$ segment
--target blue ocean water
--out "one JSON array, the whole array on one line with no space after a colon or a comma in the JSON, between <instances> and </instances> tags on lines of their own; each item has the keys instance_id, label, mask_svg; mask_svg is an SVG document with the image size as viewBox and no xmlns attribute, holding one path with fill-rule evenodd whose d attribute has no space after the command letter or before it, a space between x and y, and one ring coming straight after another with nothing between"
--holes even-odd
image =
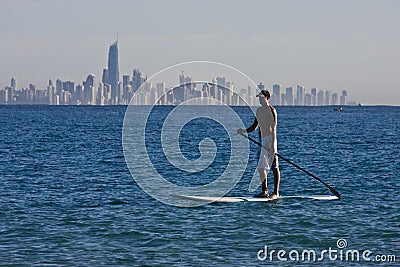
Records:
<instances>
[{"instance_id":1,"label":"blue ocean water","mask_svg":"<svg viewBox=\"0 0 400 267\"><path fill-rule=\"evenodd\" d=\"M194 208L181 208L164 204L147 195L133 180L126 164L122 150L122 127L126 107L116 106L105 107L53 106L0 106L0 266L110 266L248 266L271 265L293 266L295 262L278 260L276 254L272 260L261 261L257 256L262 249L291 251L337 249L337 239L347 240L347 249L372 252L371 257L378 255L396 255L397 265L400 260L400 234L399 189L400 167L399 151L400 107L346 107L343 113L334 112L332 107L278 107L278 152L318 176L342 194L340 201L318 201L289 199L271 203L216 203ZM217 175L227 161L226 133L215 125L215 133L201 131L211 122L199 119L181 130L182 152L186 157L197 157L199 152L195 143L210 133L218 145L213 175ZM307 175L280 160L281 177L281 195L308 195L329 194L329 190ZM229 195L252 195L247 191L252 169L256 163L257 145L251 144L251 163L246 174ZM365 266L372 262L347 262L325 258L323 266ZM249 126L252 122L252 114L248 109L237 107L236 111ZM169 112L172 107L159 107L157 111L161 115ZM193 185L205 183L202 179L190 176ZM170 181L179 182L179 175L169 172ZM396 263L385 262L382 266L396 266ZM302 265L314 265L309 260ZM159 127L157 122L148 126Z\"/></svg>"}]
</instances>

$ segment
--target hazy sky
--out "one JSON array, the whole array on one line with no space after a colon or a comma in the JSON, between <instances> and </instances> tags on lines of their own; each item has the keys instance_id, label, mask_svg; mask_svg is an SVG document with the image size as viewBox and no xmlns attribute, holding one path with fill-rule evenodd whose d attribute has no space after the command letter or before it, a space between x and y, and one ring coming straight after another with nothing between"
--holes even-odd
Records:
<instances>
[{"instance_id":1,"label":"hazy sky","mask_svg":"<svg viewBox=\"0 0 400 267\"><path fill-rule=\"evenodd\" d=\"M170 65L193 60L209 60L228 64L242 71L257 82L261 81L270 89L274 83L280 83L285 87L300 84L308 90L312 87L339 92L343 89L348 89L350 99L366 104L381 104L400 105L400 1L378 0L343 0L241 1L203 0L199 1L181 0L164 1L84 0L75 1L41 0L0 0L1 17L0 36L0 87L8 86L11 77L16 77L19 87L27 87L30 82L43 89L50 79L72 80L80 84L91 72L99 78L103 68L107 66L108 47L115 41L117 30L119 34L119 52L121 80L123 74L131 74L133 68L139 68L146 74L150 75Z\"/></svg>"}]
</instances>

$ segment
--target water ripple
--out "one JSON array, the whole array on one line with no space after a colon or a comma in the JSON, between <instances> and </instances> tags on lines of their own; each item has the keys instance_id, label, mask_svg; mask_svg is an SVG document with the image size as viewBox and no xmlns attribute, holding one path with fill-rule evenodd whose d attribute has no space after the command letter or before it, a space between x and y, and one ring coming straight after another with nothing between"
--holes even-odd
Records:
<instances>
[{"instance_id":1,"label":"water ripple","mask_svg":"<svg viewBox=\"0 0 400 267\"><path fill-rule=\"evenodd\" d=\"M336 113L327 108L278 107L278 142L280 152L335 187L344 197L339 201L318 201L289 199L272 203L218 203L190 209L167 206L146 195L134 182L126 166L121 147L121 130L125 107L57 107L35 106L0 106L2 131L0 146L0 265L106 266L110 265L123 266L254 266L268 263L257 261L257 252L266 245L272 249L310 249L321 250L336 246L337 239L345 237L351 249L370 249L375 253L398 254L400 236L398 231L400 224L398 185L400 174L399 141L399 107L348 107L344 113ZM282 184L281 195L329 194L329 190L311 178L281 161ZM230 195L248 195L247 190L252 170L248 169L245 178L231 191ZM248 111L237 108L242 117L251 125L252 118ZM222 146L215 164L226 164ZM257 146L251 144L253 169L256 163ZM337 266L341 263L325 261L324 266ZM181 148L190 157L190 147ZM193 180L193 184L201 184L205 180ZM290 266L294 263L279 263L280 266ZM271 189L273 179L269 178ZM354 263L355 267L364 263Z\"/></svg>"}]
</instances>

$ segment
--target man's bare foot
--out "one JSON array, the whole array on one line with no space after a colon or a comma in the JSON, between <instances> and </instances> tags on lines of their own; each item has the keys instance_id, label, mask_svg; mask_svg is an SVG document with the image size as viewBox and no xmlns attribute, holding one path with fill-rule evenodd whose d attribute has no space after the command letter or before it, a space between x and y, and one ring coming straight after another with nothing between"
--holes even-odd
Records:
<instances>
[{"instance_id":1,"label":"man's bare foot","mask_svg":"<svg viewBox=\"0 0 400 267\"><path fill-rule=\"evenodd\" d=\"M274 194L276 193L273 194L268 196L268 198L272 199L276 199L279 198L279 194Z\"/></svg>"},{"instance_id":2,"label":"man's bare foot","mask_svg":"<svg viewBox=\"0 0 400 267\"><path fill-rule=\"evenodd\" d=\"M254 195L254 197L259 198L268 198L269 196L268 197L268 192L261 192L261 193Z\"/></svg>"}]
</instances>

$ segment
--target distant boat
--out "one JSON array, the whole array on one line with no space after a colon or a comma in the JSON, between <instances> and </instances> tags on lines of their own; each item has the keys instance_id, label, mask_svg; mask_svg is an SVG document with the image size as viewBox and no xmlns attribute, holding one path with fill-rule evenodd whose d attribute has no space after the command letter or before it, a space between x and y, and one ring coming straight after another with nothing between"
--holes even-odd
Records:
<instances>
[{"instance_id":1,"label":"distant boat","mask_svg":"<svg viewBox=\"0 0 400 267\"><path fill-rule=\"evenodd\" d=\"M334 110L334 111L341 112L343 111L343 108L341 106L335 109Z\"/></svg>"}]
</instances>

